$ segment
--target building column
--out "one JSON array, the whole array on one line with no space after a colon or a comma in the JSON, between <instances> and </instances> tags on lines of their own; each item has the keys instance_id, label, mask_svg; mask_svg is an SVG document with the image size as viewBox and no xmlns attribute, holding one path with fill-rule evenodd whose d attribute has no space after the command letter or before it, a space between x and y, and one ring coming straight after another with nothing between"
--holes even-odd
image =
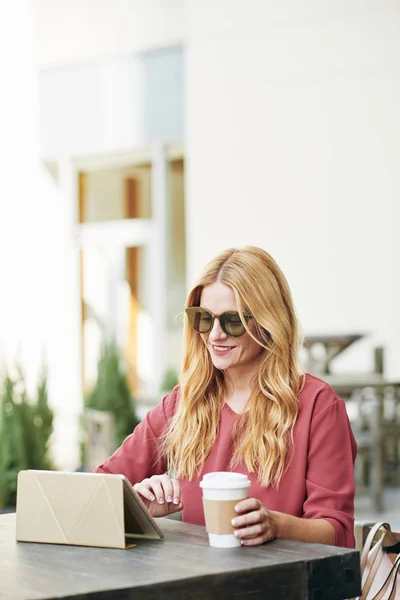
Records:
<instances>
[{"instance_id":1,"label":"building column","mask_svg":"<svg viewBox=\"0 0 400 600\"><path fill-rule=\"evenodd\" d=\"M64 259L61 265L63 285L59 310L58 326L59 338L55 351L58 356L54 363L54 373L52 377L52 403L55 413L53 444L53 454L56 467L67 470L73 470L80 465L80 457L79 418L83 409L82 375L81 299L80 286L80 256L79 241L77 236L78 212L78 174L70 156L59 159L59 186L61 194L61 208L63 228L62 237L63 255Z\"/></svg>"},{"instance_id":2,"label":"building column","mask_svg":"<svg viewBox=\"0 0 400 600\"><path fill-rule=\"evenodd\" d=\"M126 297L126 305L121 304L121 300L125 300L120 296L123 289L123 285L127 285L126 278L126 271L125 246L111 245L106 250L105 266L107 274L107 307L105 325L105 334L108 340L114 339L122 350L126 342L127 330L129 326L129 302Z\"/></svg>"},{"instance_id":3,"label":"building column","mask_svg":"<svg viewBox=\"0 0 400 600\"><path fill-rule=\"evenodd\" d=\"M149 275L150 291L150 310L152 318L153 330L152 340L153 344L153 375L150 393L157 394L160 390L167 363L167 284L167 224L169 199L168 194L168 163L164 143L155 143L152 152L152 218L153 226L150 247L150 271Z\"/></svg>"}]
</instances>

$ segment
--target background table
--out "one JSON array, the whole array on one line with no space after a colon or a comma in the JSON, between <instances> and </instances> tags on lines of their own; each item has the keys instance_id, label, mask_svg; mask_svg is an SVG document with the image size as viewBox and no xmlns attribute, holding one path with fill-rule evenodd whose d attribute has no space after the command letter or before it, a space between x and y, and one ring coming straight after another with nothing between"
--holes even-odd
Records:
<instances>
[{"instance_id":1,"label":"background table","mask_svg":"<svg viewBox=\"0 0 400 600\"><path fill-rule=\"evenodd\" d=\"M359 552L327 546L278 540L253 548L218 549L209 547L205 528L167 519L158 520L166 536L164 541L137 540L137 546L128 550L104 549L15 542L15 514L0 516L0 599L5 600L50 600L62 598L85 600L130 600L225 599L229 598L274 599L338 600L359 595L360 589Z\"/></svg>"},{"instance_id":2,"label":"background table","mask_svg":"<svg viewBox=\"0 0 400 600\"><path fill-rule=\"evenodd\" d=\"M360 340L365 335L356 333L355 334L311 335L306 335L304 340L303 347L306 355L305 366L305 370L314 374L323 376L330 373L332 360L354 343ZM315 353L316 349L323 350L322 357L320 352Z\"/></svg>"},{"instance_id":3,"label":"background table","mask_svg":"<svg viewBox=\"0 0 400 600\"><path fill-rule=\"evenodd\" d=\"M358 446L358 452L355 467L355 473L358 495L365 491L369 496L377 512L384 510L383 495L385 486L400 486L400 380L390 380L379 374L343 374L341 375L326 375L322 378L330 384L337 394L345 400L347 410Z\"/></svg>"}]
</instances>

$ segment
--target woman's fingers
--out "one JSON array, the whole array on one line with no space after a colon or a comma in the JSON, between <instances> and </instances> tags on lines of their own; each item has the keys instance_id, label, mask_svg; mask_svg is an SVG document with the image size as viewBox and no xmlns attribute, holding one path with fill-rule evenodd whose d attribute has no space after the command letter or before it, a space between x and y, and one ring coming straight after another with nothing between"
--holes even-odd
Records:
<instances>
[{"instance_id":1,"label":"woman's fingers","mask_svg":"<svg viewBox=\"0 0 400 600\"><path fill-rule=\"evenodd\" d=\"M159 476L160 484L163 491L163 499L164 501L169 503L173 502L173 495L174 493L172 481L168 475L161 475L163 476ZM159 497L156 494L157 498Z\"/></svg>"},{"instance_id":2,"label":"woman's fingers","mask_svg":"<svg viewBox=\"0 0 400 600\"><path fill-rule=\"evenodd\" d=\"M260 509L262 505L260 501L255 498L246 498L239 502L235 507L236 512L240 514L248 513L249 512Z\"/></svg>"},{"instance_id":3,"label":"woman's fingers","mask_svg":"<svg viewBox=\"0 0 400 600\"><path fill-rule=\"evenodd\" d=\"M168 475L160 475L145 479L141 482L134 485L133 488L141 497L149 510L154 517L163 517L182 510L183 506L180 500L180 487L178 482L170 479Z\"/></svg>"},{"instance_id":4,"label":"woman's fingers","mask_svg":"<svg viewBox=\"0 0 400 600\"><path fill-rule=\"evenodd\" d=\"M241 529L235 529L235 536L241 540L242 544L247 545L256 545L264 543L271 540L275 538L272 528L267 520L264 520L253 525L245 527Z\"/></svg>"},{"instance_id":5,"label":"woman's fingers","mask_svg":"<svg viewBox=\"0 0 400 600\"><path fill-rule=\"evenodd\" d=\"M264 524L260 523L254 524L256 525L246 527L242 529L236 529L235 532L236 537L241 538L239 539L247 538L251 538L261 536L264 534L265 530Z\"/></svg>"},{"instance_id":6,"label":"woman's fingers","mask_svg":"<svg viewBox=\"0 0 400 600\"><path fill-rule=\"evenodd\" d=\"M177 506L180 504L180 488L178 480L171 480L168 475L163 475L161 476L154 476L134 485L134 489L143 496L150 501L157 501L158 504L171 503Z\"/></svg>"},{"instance_id":7,"label":"woman's fingers","mask_svg":"<svg viewBox=\"0 0 400 600\"><path fill-rule=\"evenodd\" d=\"M179 505L180 503L181 494L180 487L178 480L174 479L171 482L173 490L172 501L174 505Z\"/></svg>"},{"instance_id":8,"label":"woman's fingers","mask_svg":"<svg viewBox=\"0 0 400 600\"><path fill-rule=\"evenodd\" d=\"M261 502L253 498L249 498L239 504L236 508L239 515L232 520L232 524L235 528L235 536L240 539L243 545L258 545L276 538L276 528L270 514Z\"/></svg>"},{"instance_id":9,"label":"woman's fingers","mask_svg":"<svg viewBox=\"0 0 400 600\"><path fill-rule=\"evenodd\" d=\"M232 521L232 525L238 528L246 527L260 522L262 519L261 510L255 510L245 514L234 518Z\"/></svg>"},{"instance_id":10,"label":"woman's fingers","mask_svg":"<svg viewBox=\"0 0 400 600\"><path fill-rule=\"evenodd\" d=\"M247 546L254 546L263 544L268 541L272 540L274 538L269 538L265 536L257 536L259 537L250 538L246 538L242 540L241 539L241 544Z\"/></svg>"},{"instance_id":11,"label":"woman's fingers","mask_svg":"<svg viewBox=\"0 0 400 600\"><path fill-rule=\"evenodd\" d=\"M150 480L143 480L143 481L134 485L133 488L136 492L145 498L150 501L154 501L155 497L150 488L149 484L147 482Z\"/></svg>"},{"instance_id":12,"label":"woman's fingers","mask_svg":"<svg viewBox=\"0 0 400 600\"><path fill-rule=\"evenodd\" d=\"M151 485L156 501L160 504L164 504L166 501L163 487L161 483L158 479L156 481L155 479L151 481Z\"/></svg>"},{"instance_id":13,"label":"woman's fingers","mask_svg":"<svg viewBox=\"0 0 400 600\"><path fill-rule=\"evenodd\" d=\"M163 475L161 476L154 476L150 479L153 488L154 494L160 504L162 504L165 502L174 504L179 506L180 500L180 486L178 480L173 480L167 475Z\"/></svg>"}]
</instances>

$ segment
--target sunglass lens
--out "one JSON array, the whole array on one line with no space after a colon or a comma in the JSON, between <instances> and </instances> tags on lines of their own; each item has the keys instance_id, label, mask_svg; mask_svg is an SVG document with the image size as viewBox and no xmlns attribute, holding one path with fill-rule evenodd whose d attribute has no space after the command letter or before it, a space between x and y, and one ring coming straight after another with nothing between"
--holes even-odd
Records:
<instances>
[{"instance_id":1,"label":"sunglass lens","mask_svg":"<svg viewBox=\"0 0 400 600\"><path fill-rule=\"evenodd\" d=\"M235 312L231 312L222 314L220 319L222 327L226 333L230 336L234 337L238 337L244 334L246 330L241 320L239 313Z\"/></svg>"},{"instance_id":2,"label":"sunglass lens","mask_svg":"<svg viewBox=\"0 0 400 600\"><path fill-rule=\"evenodd\" d=\"M211 314L205 311L201 310L196 310L190 309L186 311L190 325L196 331L200 333L204 333L208 332L211 328L213 319Z\"/></svg>"}]
</instances>

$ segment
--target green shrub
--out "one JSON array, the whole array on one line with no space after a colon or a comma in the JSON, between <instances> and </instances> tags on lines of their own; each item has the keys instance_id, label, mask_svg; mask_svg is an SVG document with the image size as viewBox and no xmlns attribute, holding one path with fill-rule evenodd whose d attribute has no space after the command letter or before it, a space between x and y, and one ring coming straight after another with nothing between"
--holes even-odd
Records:
<instances>
[{"instance_id":1,"label":"green shrub","mask_svg":"<svg viewBox=\"0 0 400 600\"><path fill-rule=\"evenodd\" d=\"M16 500L17 476L19 471L25 469L51 469L52 465L49 455L48 443L53 429L53 412L48 406L47 383L47 375L45 369L43 369L37 389L35 401L31 402L26 391L25 378L21 368L19 368L16 377L7 372L3 378L0 389L0 506L14 506Z\"/></svg>"},{"instance_id":2,"label":"green shrub","mask_svg":"<svg viewBox=\"0 0 400 600\"><path fill-rule=\"evenodd\" d=\"M134 399L129 388L127 376L123 366L121 352L117 344L114 340L107 340L103 342L98 363L98 370L96 382L92 390L85 398L85 403L86 407L113 413L115 422L115 442L117 448L124 440L133 430L139 422L134 405Z\"/></svg>"}]
</instances>

